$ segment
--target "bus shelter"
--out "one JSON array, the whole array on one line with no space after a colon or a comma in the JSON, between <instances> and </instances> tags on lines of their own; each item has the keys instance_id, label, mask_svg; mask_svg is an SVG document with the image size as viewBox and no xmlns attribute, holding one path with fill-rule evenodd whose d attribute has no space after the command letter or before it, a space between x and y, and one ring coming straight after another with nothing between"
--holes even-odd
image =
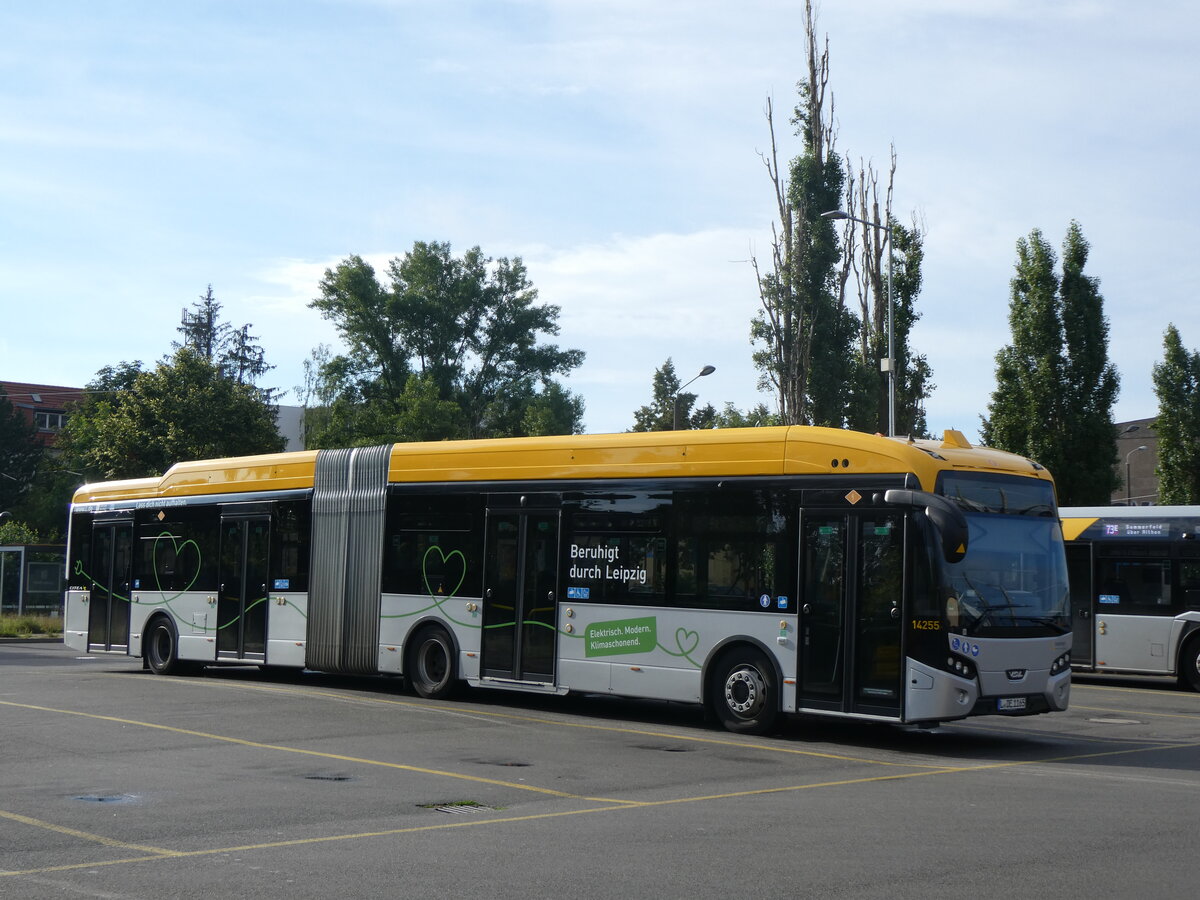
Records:
<instances>
[{"instance_id":1,"label":"bus shelter","mask_svg":"<svg viewBox=\"0 0 1200 900\"><path fill-rule=\"evenodd\" d=\"M21 615L26 614L61 616L63 612L63 600L65 585L65 546L52 544L0 545L0 613Z\"/></svg>"}]
</instances>

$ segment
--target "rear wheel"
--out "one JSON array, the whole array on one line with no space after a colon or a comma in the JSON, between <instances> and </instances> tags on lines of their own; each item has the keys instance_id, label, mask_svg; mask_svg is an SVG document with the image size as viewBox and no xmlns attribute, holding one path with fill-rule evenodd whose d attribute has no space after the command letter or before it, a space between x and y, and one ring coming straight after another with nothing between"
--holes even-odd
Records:
<instances>
[{"instance_id":1,"label":"rear wheel","mask_svg":"<svg viewBox=\"0 0 1200 900\"><path fill-rule=\"evenodd\" d=\"M151 624L144 637L144 655L148 666L155 674L166 675L180 672L184 668L178 656L178 642L177 633L172 622L164 617L159 617Z\"/></svg>"},{"instance_id":2,"label":"rear wheel","mask_svg":"<svg viewBox=\"0 0 1200 900\"><path fill-rule=\"evenodd\" d=\"M724 728L732 732L747 734L762 734L771 730L777 720L779 699L774 669L763 654L749 647L734 649L723 655L713 667L708 695L710 707Z\"/></svg>"},{"instance_id":3,"label":"rear wheel","mask_svg":"<svg viewBox=\"0 0 1200 900\"><path fill-rule=\"evenodd\" d=\"M1200 633L1195 633L1182 647L1179 658L1178 667L1178 679L1181 686L1189 688L1194 691L1200 692Z\"/></svg>"},{"instance_id":4,"label":"rear wheel","mask_svg":"<svg viewBox=\"0 0 1200 900\"><path fill-rule=\"evenodd\" d=\"M456 685L455 652L453 642L444 629L435 626L427 628L418 633L413 640L412 647L408 654L408 678L413 689L419 696L429 699L445 699L451 696Z\"/></svg>"}]
</instances>

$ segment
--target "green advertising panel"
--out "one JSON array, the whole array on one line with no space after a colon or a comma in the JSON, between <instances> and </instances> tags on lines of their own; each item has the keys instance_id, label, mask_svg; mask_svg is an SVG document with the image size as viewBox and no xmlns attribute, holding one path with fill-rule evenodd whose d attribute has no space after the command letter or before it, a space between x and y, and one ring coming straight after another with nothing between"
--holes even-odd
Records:
<instances>
[{"instance_id":1,"label":"green advertising panel","mask_svg":"<svg viewBox=\"0 0 1200 900\"><path fill-rule=\"evenodd\" d=\"M657 642L656 618L650 617L592 623L586 627L586 656L590 657L649 652L655 649Z\"/></svg>"}]
</instances>

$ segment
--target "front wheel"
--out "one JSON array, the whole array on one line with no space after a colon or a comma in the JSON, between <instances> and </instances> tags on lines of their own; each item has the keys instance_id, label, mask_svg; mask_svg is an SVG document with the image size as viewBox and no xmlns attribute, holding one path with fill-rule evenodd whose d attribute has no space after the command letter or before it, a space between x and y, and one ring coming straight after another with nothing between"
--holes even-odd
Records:
<instances>
[{"instance_id":1,"label":"front wheel","mask_svg":"<svg viewBox=\"0 0 1200 900\"><path fill-rule=\"evenodd\" d=\"M166 675L180 672L183 667L178 656L178 642L176 630L169 620L161 617L153 622L145 636L145 659L150 670L159 675Z\"/></svg>"},{"instance_id":2,"label":"front wheel","mask_svg":"<svg viewBox=\"0 0 1200 900\"><path fill-rule=\"evenodd\" d=\"M420 696L427 699L445 699L451 696L456 685L455 649L449 635L440 627L429 627L415 635L412 648L408 655L408 677L413 690Z\"/></svg>"},{"instance_id":3,"label":"front wheel","mask_svg":"<svg viewBox=\"0 0 1200 900\"><path fill-rule=\"evenodd\" d=\"M776 722L779 702L775 671L763 654L749 648L740 648L723 655L713 667L708 697L711 709L724 728L731 732L745 734L763 734L769 732Z\"/></svg>"},{"instance_id":4,"label":"front wheel","mask_svg":"<svg viewBox=\"0 0 1200 900\"><path fill-rule=\"evenodd\" d=\"M1200 692L1200 633L1196 633L1188 640L1181 649L1178 666L1178 680L1181 686Z\"/></svg>"}]
</instances>

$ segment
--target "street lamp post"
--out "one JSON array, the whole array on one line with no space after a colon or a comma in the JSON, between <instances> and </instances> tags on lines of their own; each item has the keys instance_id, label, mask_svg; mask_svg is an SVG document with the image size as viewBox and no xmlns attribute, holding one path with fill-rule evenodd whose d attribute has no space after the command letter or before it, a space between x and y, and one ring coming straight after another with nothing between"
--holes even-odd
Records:
<instances>
[{"instance_id":1,"label":"street lamp post","mask_svg":"<svg viewBox=\"0 0 1200 900\"><path fill-rule=\"evenodd\" d=\"M1146 445L1141 445L1128 452L1125 459L1126 477L1126 506L1132 506L1131 495L1130 458L1135 452L1144 451L1148 449Z\"/></svg>"},{"instance_id":2,"label":"street lamp post","mask_svg":"<svg viewBox=\"0 0 1200 900\"><path fill-rule=\"evenodd\" d=\"M892 259L893 253L892 230L890 226L860 218L841 210L832 210L820 214L825 218L837 220L847 219L885 232L887 245L887 306L886 315L888 338L887 358L881 361L881 367L884 366L888 377L888 436L895 436L895 393L896 387L893 316L893 268Z\"/></svg>"},{"instance_id":3,"label":"street lamp post","mask_svg":"<svg viewBox=\"0 0 1200 900\"><path fill-rule=\"evenodd\" d=\"M699 373L686 383L677 389L673 397L673 430L678 430L678 401L679 395L684 389L699 378L712 374L715 370L715 366L709 365L705 365Z\"/></svg>"}]
</instances>

